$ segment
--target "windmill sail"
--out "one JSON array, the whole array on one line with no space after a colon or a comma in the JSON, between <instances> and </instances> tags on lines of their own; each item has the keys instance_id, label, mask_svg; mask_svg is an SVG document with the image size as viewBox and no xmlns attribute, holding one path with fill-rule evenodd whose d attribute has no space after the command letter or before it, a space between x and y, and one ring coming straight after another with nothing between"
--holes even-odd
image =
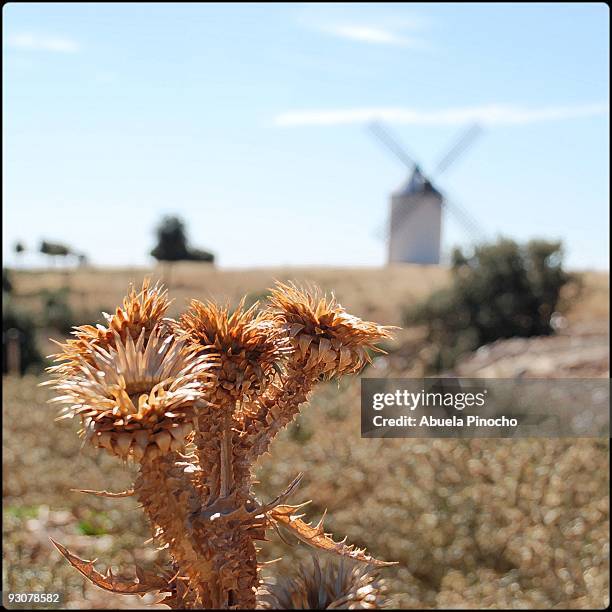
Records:
<instances>
[{"instance_id":1,"label":"windmill sail","mask_svg":"<svg viewBox=\"0 0 612 612\"><path fill-rule=\"evenodd\" d=\"M438 177L450 167L467 149L483 130L478 124L472 124L461 136L457 142L447 152L439 161L434 172L434 176Z\"/></svg>"}]
</instances>

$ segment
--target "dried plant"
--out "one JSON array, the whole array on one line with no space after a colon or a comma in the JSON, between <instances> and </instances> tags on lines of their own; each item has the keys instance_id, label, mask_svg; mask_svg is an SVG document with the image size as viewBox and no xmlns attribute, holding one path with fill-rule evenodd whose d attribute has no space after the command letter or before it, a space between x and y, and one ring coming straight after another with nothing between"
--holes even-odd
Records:
<instances>
[{"instance_id":1,"label":"dried plant","mask_svg":"<svg viewBox=\"0 0 612 612\"><path fill-rule=\"evenodd\" d=\"M301 565L299 569L299 575L295 577L283 577L277 581L265 581L260 589L258 599L261 609L379 609L387 605L386 586L375 569L366 565L347 562L342 558L339 564L327 563L322 569L316 557L312 558L312 568Z\"/></svg>"},{"instance_id":2,"label":"dried plant","mask_svg":"<svg viewBox=\"0 0 612 612\"><path fill-rule=\"evenodd\" d=\"M131 291L114 315L106 315L107 326L77 328L55 357L57 365L50 369L59 396L53 400L66 404L61 418L78 416L82 424L81 434L92 444L140 467L133 489L119 493L84 491L109 497L136 496L153 528L154 539L169 551L171 565L156 575L136 567L136 580L129 581L95 571L93 562L80 559L58 543L54 544L75 568L100 587L118 593L162 592L163 603L173 608L256 608L256 591L260 582L256 542L265 539L267 530L284 528L311 547L369 567L389 565L368 555L365 550L337 541L324 531L322 521L312 526L295 513L301 506L286 503L300 482L299 474L279 496L264 504L253 493L252 465L267 449L278 432L295 418L317 382L359 372L380 340L390 337L390 329L350 316L334 299L290 285L276 284L267 307L259 312L257 304L246 310L242 302L234 312L213 303L192 302L188 311L176 321L165 317L169 303L165 291L146 282L140 292ZM335 573L330 565L322 575L316 563L314 578L304 575L293 584L298 590L295 597L276 601L302 601L315 580L327 592L331 604L361 598L365 608L380 603L370 572L340 565Z\"/></svg>"}]
</instances>

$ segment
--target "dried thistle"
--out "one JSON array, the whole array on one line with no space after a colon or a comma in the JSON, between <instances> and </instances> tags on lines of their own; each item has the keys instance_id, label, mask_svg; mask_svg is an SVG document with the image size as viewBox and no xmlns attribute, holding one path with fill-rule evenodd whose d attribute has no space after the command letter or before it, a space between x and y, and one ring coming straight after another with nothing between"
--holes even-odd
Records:
<instances>
[{"instance_id":1,"label":"dried thistle","mask_svg":"<svg viewBox=\"0 0 612 612\"><path fill-rule=\"evenodd\" d=\"M114 316L107 316L108 327L78 328L55 360L60 364L52 368L60 402L68 403L63 416L80 416L86 439L120 457L138 462L141 468L132 493L140 500L158 541L169 549L172 565L160 575L146 576L138 568L136 582L121 581L110 574L99 574L91 564L56 544L67 560L101 588L118 592L164 591L168 606L195 608L255 608L259 575L256 541L265 539L267 530L282 527L316 549L370 565L386 565L360 549L334 540L323 528L322 520L316 525L304 522L296 512L302 505L285 504L299 483L300 475L278 497L263 505L254 497L251 467L281 428L293 419L317 382L357 371L370 360L368 350L376 350L376 341L389 337L389 329L350 316L335 300L288 285L277 284L267 310L245 309L243 301L234 312L215 304L192 301L189 311L175 321L164 318L168 304L165 291L145 283L140 294L132 290ZM365 574L351 572L342 578L346 585L369 584ZM131 493L93 492L114 498Z\"/></svg>"}]
</instances>

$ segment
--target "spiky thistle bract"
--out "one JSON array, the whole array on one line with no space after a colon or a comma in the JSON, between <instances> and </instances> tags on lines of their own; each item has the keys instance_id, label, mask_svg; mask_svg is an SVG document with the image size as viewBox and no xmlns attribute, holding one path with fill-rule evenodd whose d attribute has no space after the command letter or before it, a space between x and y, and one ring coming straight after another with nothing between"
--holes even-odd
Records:
<instances>
[{"instance_id":1,"label":"spiky thistle bract","mask_svg":"<svg viewBox=\"0 0 612 612\"><path fill-rule=\"evenodd\" d=\"M270 299L272 310L280 319L293 347L293 361L295 366L322 376L329 378L358 372L370 359L369 350L378 350L377 343L384 339L390 339L390 328L362 320L348 313L337 301L334 296L328 297L315 288L310 291L302 289L294 284L277 283Z\"/></svg>"},{"instance_id":2,"label":"spiky thistle bract","mask_svg":"<svg viewBox=\"0 0 612 612\"><path fill-rule=\"evenodd\" d=\"M57 343L62 351L51 356L58 365L51 367L50 372L68 375L77 371L83 360L90 361L93 355L94 346L105 349L116 348L117 338L124 344L129 336L135 343L143 333L146 341L154 329L168 331L164 319L170 304L167 292L160 284L152 285L146 278L140 291L132 287L123 301L113 314L102 313L107 325L87 325L75 327L72 333L74 337L63 343Z\"/></svg>"},{"instance_id":3,"label":"spiky thistle bract","mask_svg":"<svg viewBox=\"0 0 612 612\"><path fill-rule=\"evenodd\" d=\"M257 311L257 303L245 310L244 299L232 313L227 306L222 307L213 302L204 303L197 300L192 300L189 310L180 317L177 331L183 335L196 352L206 354L218 354L220 360L217 372L218 383L215 392L215 398L222 402L240 401L252 399L264 391L271 378L277 373L275 368L284 354L290 350L288 339L269 311Z\"/></svg>"},{"instance_id":4,"label":"spiky thistle bract","mask_svg":"<svg viewBox=\"0 0 612 612\"><path fill-rule=\"evenodd\" d=\"M296 576L282 577L276 580L266 580L260 589L259 594L260 607L264 609L307 610L346 609L360 610L365 609L380 609L388 604L386 584L380 577L376 569L367 565L348 562L343 559L336 563L329 560L322 567L317 558L313 556L311 565L300 565Z\"/></svg>"}]
</instances>

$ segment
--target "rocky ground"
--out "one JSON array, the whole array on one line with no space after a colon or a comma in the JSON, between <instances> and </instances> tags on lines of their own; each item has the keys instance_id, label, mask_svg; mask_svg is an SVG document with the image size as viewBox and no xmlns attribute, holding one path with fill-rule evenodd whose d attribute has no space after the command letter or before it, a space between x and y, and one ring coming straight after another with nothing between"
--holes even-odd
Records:
<instances>
[{"instance_id":1,"label":"rocky ground","mask_svg":"<svg viewBox=\"0 0 612 612\"><path fill-rule=\"evenodd\" d=\"M516 338L501 340L483 347L460 361L456 367L456 373L461 376L491 378L512 378L520 376L526 376L534 378L588 378L609 376L609 329L605 321L577 323L560 330L554 337Z\"/></svg>"}]
</instances>

